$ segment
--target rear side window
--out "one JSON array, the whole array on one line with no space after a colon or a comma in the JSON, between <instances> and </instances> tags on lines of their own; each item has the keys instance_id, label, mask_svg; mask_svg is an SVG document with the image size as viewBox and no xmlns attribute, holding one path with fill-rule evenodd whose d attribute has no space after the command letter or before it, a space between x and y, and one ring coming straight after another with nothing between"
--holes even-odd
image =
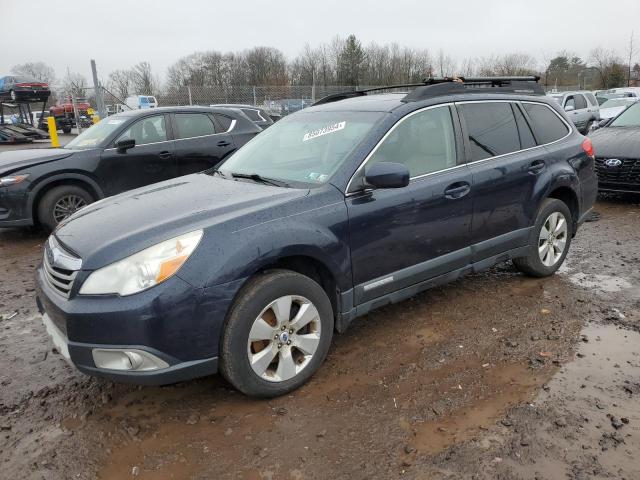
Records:
<instances>
[{"instance_id":1,"label":"rear side window","mask_svg":"<svg viewBox=\"0 0 640 480\"><path fill-rule=\"evenodd\" d=\"M533 132L539 144L546 144L560 139L569 133L569 129L561 120L558 116L550 107L541 104L527 103L523 103L524 108L531 119Z\"/></svg>"},{"instance_id":2,"label":"rear side window","mask_svg":"<svg viewBox=\"0 0 640 480\"><path fill-rule=\"evenodd\" d=\"M575 94L575 99L576 109L586 109L587 107L587 103L583 95L577 94L576 96Z\"/></svg>"},{"instance_id":3,"label":"rear side window","mask_svg":"<svg viewBox=\"0 0 640 480\"><path fill-rule=\"evenodd\" d=\"M216 114L215 116L216 120L221 127L222 127L222 131L224 132L228 131L231 126L232 120L232 119L224 115Z\"/></svg>"},{"instance_id":4,"label":"rear side window","mask_svg":"<svg viewBox=\"0 0 640 480\"><path fill-rule=\"evenodd\" d=\"M499 103L473 103L461 105L461 109L467 128L468 138L471 150L471 162L509 153L520 150L520 141L515 118L510 103L501 102Z\"/></svg>"},{"instance_id":5,"label":"rear side window","mask_svg":"<svg viewBox=\"0 0 640 480\"><path fill-rule=\"evenodd\" d=\"M176 132L176 138L183 139L211 135L216 133L212 120L206 114L192 113L184 114L175 114Z\"/></svg>"},{"instance_id":6,"label":"rear side window","mask_svg":"<svg viewBox=\"0 0 640 480\"><path fill-rule=\"evenodd\" d=\"M250 119L255 122L258 121L264 121L265 119L261 117L259 111L252 109L242 109L242 112Z\"/></svg>"}]
</instances>

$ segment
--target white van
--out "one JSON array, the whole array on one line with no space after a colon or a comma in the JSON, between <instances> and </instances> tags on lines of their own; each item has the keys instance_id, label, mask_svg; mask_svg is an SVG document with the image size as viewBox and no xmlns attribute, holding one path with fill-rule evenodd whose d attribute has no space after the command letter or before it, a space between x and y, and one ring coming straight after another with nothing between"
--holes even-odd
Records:
<instances>
[{"instance_id":1,"label":"white van","mask_svg":"<svg viewBox=\"0 0 640 480\"><path fill-rule=\"evenodd\" d=\"M140 95L133 95L126 98L125 103L128 107L134 110L137 109L158 108L158 102L154 96Z\"/></svg>"}]
</instances>

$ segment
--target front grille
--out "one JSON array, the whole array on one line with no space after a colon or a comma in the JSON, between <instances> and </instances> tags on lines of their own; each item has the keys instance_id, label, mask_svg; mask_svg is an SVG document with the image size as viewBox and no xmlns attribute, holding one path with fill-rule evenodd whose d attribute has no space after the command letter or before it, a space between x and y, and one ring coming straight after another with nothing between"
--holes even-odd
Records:
<instances>
[{"instance_id":1,"label":"front grille","mask_svg":"<svg viewBox=\"0 0 640 480\"><path fill-rule=\"evenodd\" d=\"M610 167L605 164L607 158L597 157L596 160L596 169L599 183L603 184L626 185L631 185L640 186L640 159L619 159L622 163L620 166Z\"/></svg>"},{"instance_id":2,"label":"front grille","mask_svg":"<svg viewBox=\"0 0 640 480\"><path fill-rule=\"evenodd\" d=\"M46 243L43 261L43 270L44 276L49 285L64 297L69 298L78 270L73 270L69 268L63 268L70 264L68 260L72 258L68 253L61 249L60 245L50 236L50 240ZM63 266L59 265L58 260L61 256L63 257L61 262ZM71 262L81 262L80 259L74 258Z\"/></svg>"}]
</instances>

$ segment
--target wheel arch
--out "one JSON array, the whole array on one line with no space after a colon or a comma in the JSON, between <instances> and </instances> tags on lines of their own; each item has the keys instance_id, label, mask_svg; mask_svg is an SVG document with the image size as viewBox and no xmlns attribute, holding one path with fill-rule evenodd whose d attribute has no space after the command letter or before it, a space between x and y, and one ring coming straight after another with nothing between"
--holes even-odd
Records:
<instances>
[{"instance_id":1,"label":"wheel arch","mask_svg":"<svg viewBox=\"0 0 640 480\"><path fill-rule=\"evenodd\" d=\"M550 191L546 198L553 198L561 201L567 205L571 213L572 219L572 236L576 234L577 224L580 213L580 206L577 194L573 188L567 185L560 185L562 186L557 186Z\"/></svg>"},{"instance_id":2,"label":"wheel arch","mask_svg":"<svg viewBox=\"0 0 640 480\"><path fill-rule=\"evenodd\" d=\"M72 185L80 187L88 191L96 201L104 198L104 193L98 184L93 179L81 174L69 173L67 174L61 174L52 176L41 182L34 188L31 191L29 195L28 211L31 215L35 225L38 223L37 209L40 201L45 194L53 188L63 185Z\"/></svg>"}]
</instances>

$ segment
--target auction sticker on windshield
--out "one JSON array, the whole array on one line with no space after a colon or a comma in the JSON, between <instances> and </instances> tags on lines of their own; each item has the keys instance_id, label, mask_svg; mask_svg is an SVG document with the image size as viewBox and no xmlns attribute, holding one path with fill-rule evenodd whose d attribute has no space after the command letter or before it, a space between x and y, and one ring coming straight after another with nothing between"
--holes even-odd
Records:
<instances>
[{"instance_id":1,"label":"auction sticker on windshield","mask_svg":"<svg viewBox=\"0 0 640 480\"><path fill-rule=\"evenodd\" d=\"M346 124L346 121L342 121L334 124L323 127L307 133L303 136L303 141L307 141L327 134L334 133L345 128Z\"/></svg>"}]
</instances>

